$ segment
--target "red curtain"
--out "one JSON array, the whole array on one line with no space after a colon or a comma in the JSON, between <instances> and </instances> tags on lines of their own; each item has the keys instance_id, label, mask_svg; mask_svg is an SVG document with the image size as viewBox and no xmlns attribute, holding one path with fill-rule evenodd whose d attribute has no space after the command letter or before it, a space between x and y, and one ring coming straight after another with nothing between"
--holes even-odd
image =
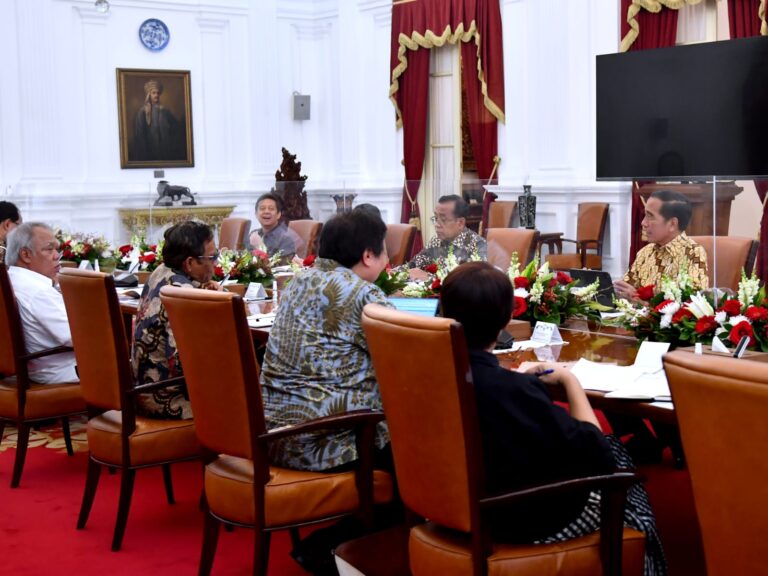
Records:
<instances>
[{"instance_id":1,"label":"red curtain","mask_svg":"<svg viewBox=\"0 0 768 576\"><path fill-rule=\"evenodd\" d=\"M759 13L759 0L728 0L728 10L730 37L734 39L760 35L761 23ZM758 276L764 281L768 280L768 244L764 241L768 236L768 215L765 210L765 198L768 191L768 180L754 180L759 198L763 203L763 212L761 220L759 233L760 243L757 254L756 267Z\"/></svg>"},{"instance_id":2,"label":"red curtain","mask_svg":"<svg viewBox=\"0 0 768 576\"><path fill-rule=\"evenodd\" d=\"M631 51L674 46L676 38L678 15L677 10L662 7L661 12L653 13L641 9L635 17L638 24L638 36L627 50ZM646 181L636 181L633 186L631 201L631 224L629 262L631 267L637 253L646 243L642 239L641 223L644 216L644 206L638 191L639 186L644 185ZM626 19L632 0L621 0L621 37L624 38L630 32L630 26Z\"/></svg>"},{"instance_id":3,"label":"red curtain","mask_svg":"<svg viewBox=\"0 0 768 576\"><path fill-rule=\"evenodd\" d=\"M437 37L452 43L462 42L462 54L464 61L464 77L470 121L470 129L480 179L487 181L491 176L494 158L497 154L497 121L504 121L503 59L501 21L499 0L415 0L393 5L391 44L391 75L390 96L396 108L398 121L403 127L406 180L401 221L408 222L418 210L418 204L412 209L411 198L415 201L418 187L413 181L420 181L425 154L428 87L429 50ZM421 246L422 240L420 232L414 245L414 252ZM487 204L492 198L487 194L483 219L485 224L487 216ZM417 79L412 81L412 73Z\"/></svg>"}]
</instances>

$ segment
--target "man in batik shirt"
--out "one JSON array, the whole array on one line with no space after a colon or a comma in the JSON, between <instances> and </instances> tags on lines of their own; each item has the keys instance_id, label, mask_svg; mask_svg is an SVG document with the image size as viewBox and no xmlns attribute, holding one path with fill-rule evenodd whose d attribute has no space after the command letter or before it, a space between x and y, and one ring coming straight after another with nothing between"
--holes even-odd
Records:
<instances>
[{"instance_id":1,"label":"man in batik shirt","mask_svg":"<svg viewBox=\"0 0 768 576\"><path fill-rule=\"evenodd\" d=\"M690 220L692 212L690 203L684 195L670 190L660 190L652 193L646 204L642 228L649 244L639 251L633 264L623 279L614 283L615 290L618 297L633 300L637 300L637 289L650 284L660 288L661 276L675 277L684 265L687 269L694 289L706 289L708 285L708 277L707 254L703 247L690 239L684 232Z\"/></svg>"},{"instance_id":2,"label":"man in batik shirt","mask_svg":"<svg viewBox=\"0 0 768 576\"><path fill-rule=\"evenodd\" d=\"M300 271L290 283L283 294L267 346L261 377L265 416L270 429L358 409L382 409L382 402L361 322L362 307L371 302L391 306L383 292L373 283L389 261L385 246L386 226L380 218L360 210L335 216L324 225L319 242L319 253L313 267ZM325 470L345 465L358 459L353 431L321 432L291 437L273 444L271 454L274 463L293 468L311 470ZM379 424L376 446L383 451L388 450L388 436L385 425Z\"/></svg>"},{"instance_id":3,"label":"man in batik shirt","mask_svg":"<svg viewBox=\"0 0 768 576\"><path fill-rule=\"evenodd\" d=\"M478 258L483 261L487 259L487 244L485 239L466 227L466 220L469 210L469 206L459 195L447 195L439 198L434 214L431 219L435 226L436 236L429 241L426 247L415 256L408 264L408 268L422 268L441 261L445 259L451 249L459 264Z\"/></svg>"}]
</instances>

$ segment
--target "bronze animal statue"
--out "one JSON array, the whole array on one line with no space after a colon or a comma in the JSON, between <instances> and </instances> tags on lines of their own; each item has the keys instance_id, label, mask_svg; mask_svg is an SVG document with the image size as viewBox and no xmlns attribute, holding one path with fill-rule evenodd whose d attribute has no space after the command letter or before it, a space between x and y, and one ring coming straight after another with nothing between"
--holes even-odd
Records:
<instances>
[{"instance_id":1,"label":"bronze animal statue","mask_svg":"<svg viewBox=\"0 0 768 576\"><path fill-rule=\"evenodd\" d=\"M155 201L154 206L171 206L180 200L183 206L198 205L193 194L188 187L174 185L170 185L166 180L160 180L157 186L158 199Z\"/></svg>"}]
</instances>

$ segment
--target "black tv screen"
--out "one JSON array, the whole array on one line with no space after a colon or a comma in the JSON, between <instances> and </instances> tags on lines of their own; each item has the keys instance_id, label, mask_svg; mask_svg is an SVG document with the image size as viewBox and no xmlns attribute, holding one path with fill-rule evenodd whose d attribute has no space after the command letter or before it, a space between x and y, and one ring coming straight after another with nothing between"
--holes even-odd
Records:
<instances>
[{"instance_id":1,"label":"black tv screen","mask_svg":"<svg viewBox=\"0 0 768 576\"><path fill-rule=\"evenodd\" d=\"M768 36L695 45L598 56L596 100L597 108L597 176L598 180L651 179L689 180L713 177L758 177L768 175Z\"/></svg>"}]
</instances>

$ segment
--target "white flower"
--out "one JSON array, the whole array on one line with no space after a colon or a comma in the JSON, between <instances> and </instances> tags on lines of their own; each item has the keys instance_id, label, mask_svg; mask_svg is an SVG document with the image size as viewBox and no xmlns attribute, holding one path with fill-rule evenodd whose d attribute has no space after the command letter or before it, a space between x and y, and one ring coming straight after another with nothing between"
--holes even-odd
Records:
<instances>
[{"instance_id":1,"label":"white flower","mask_svg":"<svg viewBox=\"0 0 768 576\"><path fill-rule=\"evenodd\" d=\"M722 311L718 311L715 315L715 321L720 325L724 324L727 318L727 315L725 311L721 310Z\"/></svg>"},{"instance_id":2,"label":"white flower","mask_svg":"<svg viewBox=\"0 0 768 576\"><path fill-rule=\"evenodd\" d=\"M529 294L529 292L524 288L516 288L514 291L514 296L519 297L526 299L528 298Z\"/></svg>"},{"instance_id":3,"label":"white flower","mask_svg":"<svg viewBox=\"0 0 768 576\"><path fill-rule=\"evenodd\" d=\"M679 310L681 306L679 302L671 302L659 310L662 314L670 316L670 317Z\"/></svg>"},{"instance_id":4,"label":"white flower","mask_svg":"<svg viewBox=\"0 0 768 576\"><path fill-rule=\"evenodd\" d=\"M537 280L532 287L530 291L530 301L534 303L539 303L542 295L544 291L543 285Z\"/></svg>"},{"instance_id":5,"label":"white flower","mask_svg":"<svg viewBox=\"0 0 768 576\"><path fill-rule=\"evenodd\" d=\"M511 282L514 282L514 279L520 276L520 265L518 255L516 251L511 253L510 263L507 272L507 274Z\"/></svg>"},{"instance_id":6,"label":"white flower","mask_svg":"<svg viewBox=\"0 0 768 576\"><path fill-rule=\"evenodd\" d=\"M596 295L599 289L599 279L591 284L581 287L574 287L570 289L571 294L578 300L582 301L587 300L593 299Z\"/></svg>"},{"instance_id":7,"label":"white flower","mask_svg":"<svg viewBox=\"0 0 768 576\"><path fill-rule=\"evenodd\" d=\"M698 319L704 316L710 316L714 315L714 310L705 297L699 291L698 293L690 296L690 301L684 306Z\"/></svg>"},{"instance_id":8,"label":"white flower","mask_svg":"<svg viewBox=\"0 0 768 576\"><path fill-rule=\"evenodd\" d=\"M742 278L739 284L738 291L738 298L743 307L748 306L753 302L759 291L760 285L759 287L760 281L753 273L751 277L747 278L742 268Z\"/></svg>"},{"instance_id":9,"label":"white flower","mask_svg":"<svg viewBox=\"0 0 768 576\"><path fill-rule=\"evenodd\" d=\"M751 325L751 322L746 316L742 315L735 315L730 318L728 322L732 325L730 326L735 326L742 322L746 322Z\"/></svg>"},{"instance_id":10,"label":"white flower","mask_svg":"<svg viewBox=\"0 0 768 576\"><path fill-rule=\"evenodd\" d=\"M660 322L660 328L667 328L671 325L672 315L670 314L665 314L661 317Z\"/></svg>"}]
</instances>

